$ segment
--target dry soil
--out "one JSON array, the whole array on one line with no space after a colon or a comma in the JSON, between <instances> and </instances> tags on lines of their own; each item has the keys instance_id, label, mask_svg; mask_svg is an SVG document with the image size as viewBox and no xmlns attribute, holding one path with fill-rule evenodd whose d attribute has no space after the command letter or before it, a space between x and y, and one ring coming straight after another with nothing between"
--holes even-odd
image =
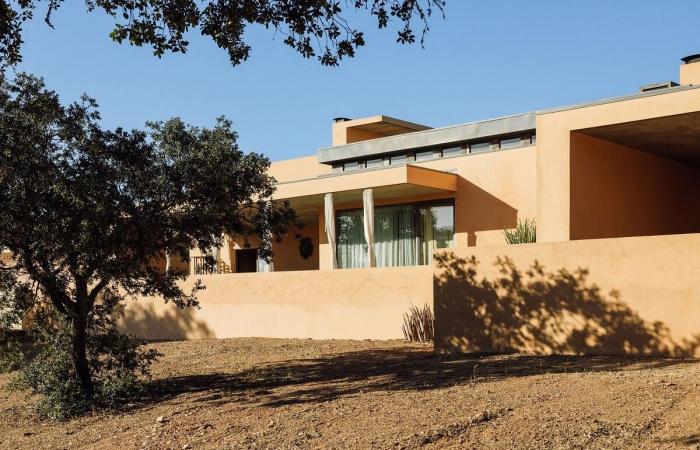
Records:
<instances>
[{"instance_id":1,"label":"dry soil","mask_svg":"<svg viewBox=\"0 0 700 450\"><path fill-rule=\"evenodd\" d=\"M153 344L164 355L154 367L150 399L136 401L119 412L101 412L63 423L40 421L30 412L25 395L0 389L0 448L200 449L321 449L550 448L554 449L625 448L700 448L700 361L648 358L533 356L524 354L450 357L434 355L428 345L409 345L401 342L282 340L252 338L161 343ZM0 375L0 386L9 382L11 375Z\"/></svg>"}]
</instances>

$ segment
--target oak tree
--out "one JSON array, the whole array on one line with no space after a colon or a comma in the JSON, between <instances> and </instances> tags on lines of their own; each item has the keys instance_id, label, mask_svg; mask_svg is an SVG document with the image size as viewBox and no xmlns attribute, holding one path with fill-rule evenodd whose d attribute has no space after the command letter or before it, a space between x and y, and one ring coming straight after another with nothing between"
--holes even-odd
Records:
<instances>
[{"instance_id":1,"label":"oak tree","mask_svg":"<svg viewBox=\"0 0 700 450\"><path fill-rule=\"evenodd\" d=\"M57 94L46 89L41 79L21 74L13 81L0 78L0 248L13 257L0 265L0 314L47 302L70 324L72 361L83 393L89 398L95 389L86 357L87 326L100 297L158 296L180 307L197 305L196 292L184 292L176 282L186 275L171 269L166 271L154 263L167 252L186 255L189 248L219 246L223 235L260 235L262 257L270 257L270 240L289 232L296 216L286 203L269 200L274 192L274 179L268 174L269 160L258 154L240 152L229 121L221 117L213 128L194 128L175 118L163 123L150 123L147 130L103 130L95 101L85 95L81 101L63 105Z\"/></svg>"},{"instance_id":2,"label":"oak tree","mask_svg":"<svg viewBox=\"0 0 700 450\"><path fill-rule=\"evenodd\" d=\"M354 57L357 48L365 45L365 34L348 20L348 15L356 12L368 14L375 19L379 28L386 28L393 22L397 22L396 41L403 44L422 43L427 30L429 17L436 12L443 13L446 0L210 0L206 1L186 0L84 0L88 11L100 10L114 18L115 23L109 37L120 43L127 42L134 46L151 46L155 55L160 56L167 52L186 52L189 46L188 33L197 31L227 52L232 64L237 66L251 55L251 47L245 37L245 30L253 24L273 30L282 37L284 43L306 58L317 57L323 65L336 66L343 58ZM49 26L53 26L52 20L61 7L64 0L0 0L0 57L6 64L13 65L21 61L22 27L26 21L32 19L38 6L42 6L44 19Z\"/></svg>"}]
</instances>

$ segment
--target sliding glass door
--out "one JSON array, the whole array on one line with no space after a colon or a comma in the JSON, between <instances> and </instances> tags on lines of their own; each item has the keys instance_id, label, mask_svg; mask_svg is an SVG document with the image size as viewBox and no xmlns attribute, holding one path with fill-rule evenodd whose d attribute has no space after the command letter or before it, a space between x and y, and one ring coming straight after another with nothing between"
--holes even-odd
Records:
<instances>
[{"instance_id":1,"label":"sliding glass door","mask_svg":"<svg viewBox=\"0 0 700 450\"><path fill-rule=\"evenodd\" d=\"M340 268L354 268L367 267L367 244L364 236L363 221L363 210L344 211L337 214L336 234L338 266Z\"/></svg>"},{"instance_id":2,"label":"sliding glass door","mask_svg":"<svg viewBox=\"0 0 700 450\"><path fill-rule=\"evenodd\" d=\"M391 206L375 208L375 217L374 221L375 239L376 267L382 267L416 265L414 209L413 205L405 205Z\"/></svg>"},{"instance_id":3,"label":"sliding glass door","mask_svg":"<svg viewBox=\"0 0 700 450\"><path fill-rule=\"evenodd\" d=\"M420 250L420 264L426 265L432 263L432 253L435 249L452 247L454 238L454 205L436 205L434 206L424 206L417 209L420 225L420 236L419 240Z\"/></svg>"},{"instance_id":4,"label":"sliding glass door","mask_svg":"<svg viewBox=\"0 0 700 450\"><path fill-rule=\"evenodd\" d=\"M376 263L377 267L406 266L431 263L433 249L452 247L454 236L454 206L452 202L441 202L409 204L379 207L375 208L374 227ZM367 267L367 246L364 235L363 222L363 212L360 210L338 211L337 216L337 255L339 268L352 268Z\"/></svg>"}]
</instances>

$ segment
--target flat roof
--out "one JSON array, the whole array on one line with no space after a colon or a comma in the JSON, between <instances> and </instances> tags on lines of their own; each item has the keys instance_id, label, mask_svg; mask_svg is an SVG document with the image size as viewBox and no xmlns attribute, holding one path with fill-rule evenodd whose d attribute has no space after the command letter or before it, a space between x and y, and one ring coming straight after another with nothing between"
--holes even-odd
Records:
<instances>
[{"instance_id":1,"label":"flat roof","mask_svg":"<svg viewBox=\"0 0 700 450\"><path fill-rule=\"evenodd\" d=\"M470 141L535 130L536 126L536 116L541 115L611 103L668 94L700 88L700 85L682 85L632 94L531 112L468 123L385 137L337 146L322 148L317 151L318 162L327 164L347 160L357 159L409 150L431 147L466 141Z\"/></svg>"},{"instance_id":2,"label":"flat roof","mask_svg":"<svg viewBox=\"0 0 700 450\"><path fill-rule=\"evenodd\" d=\"M443 145L465 141L483 139L500 135L518 133L535 129L535 113L526 113L481 121L403 134L319 149L317 153L319 163L330 163L344 160L369 157L376 155L398 152L406 150Z\"/></svg>"}]
</instances>

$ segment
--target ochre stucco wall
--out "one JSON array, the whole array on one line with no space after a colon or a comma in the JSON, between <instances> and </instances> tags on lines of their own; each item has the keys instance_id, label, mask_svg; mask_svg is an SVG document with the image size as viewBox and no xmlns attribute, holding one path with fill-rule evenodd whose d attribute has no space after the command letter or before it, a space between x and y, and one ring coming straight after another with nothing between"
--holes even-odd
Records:
<instances>
[{"instance_id":1,"label":"ochre stucco wall","mask_svg":"<svg viewBox=\"0 0 700 450\"><path fill-rule=\"evenodd\" d=\"M637 237L458 249L438 252L435 259L434 302L436 321L436 349L440 351L522 351L542 353L653 354L700 355L700 234ZM513 264L502 266L496 264L499 258Z\"/></svg>"},{"instance_id":2,"label":"ochre stucco wall","mask_svg":"<svg viewBox=\"0 0 700 450\"><path fill-rule=\"evenodd\" d=\"M272 162L268 172L272 176L280 183L316 177L316 176L331 173L332 167L329 165L319 163L316 156L314 155L304 157L286 160L276 161Z\"/></svg>"},{"instance_id":3,"label":"ochre stucco wall","mask_svg":"<svg viewBox=\"0 0 700 450\"><path fill-rule=\"evenodd\" d=\"M312 238L313 248L313 253L308 259L304 259L300 256L299 247L299 241L292 236L287 236L280 242L273 242L273 248L274 256L273 258L275 271L314 270L319 270L319 258L318 223L307 223L299 235Z\"/></svg>"},{"instance_id":4,"label":"ochre stucco wall","mask_svg":"<svg viewBox=\"0 0 700 450\"><path fill-rule=\"evenodd\" d=\"M182 284L185 289L191 288L195 279L201 279L207 288L198 295L202 309L179 310L159 299L143 299L127 304L125 319L121 325L126 332L149 339L183 339L239 337L252 336L287 338L349 339L385 339L402 338L402 316L411 304L420 305L432 302L432 269L429 265L420 267L359 269L336 271L313 271L212 275L190 278Z\"/></svg>"},{"instance_id":5,"label":"ochre stucco wall","mask_svg":"<svg viewBox=\"0 0 700 450\"><path fill-rule=\"evenodd\" d=\"M680 76L679 81L681 85L690 84L700 84L700 63L693 63L691 64L684 64L680 66Z\"/></svg>"},{"instance_id":6,"label":"ochre stucco wall","mask_svg":"<svg viewBox=\"0 0 700 450\"><path fill-rule=\"evenodd\" d=\"M537 237L539 242L566 241L570 239L571 231L570 148L571 132L588 128L700 111L700 89L690 89L681 91L644 97L628 100L538 114L536 119L537 131L537 166L536 171L537 197Z\"/></svg>"},{"instance_id":7,"label":"ochre stucco wall","mask_svg":"<svg viewBox=\"0 0 700 450\"><path fill-rule=\"evenodd\" d=\"M573 132L571 136L571 239L581 239L687 233L700 232L700 169L665 158L579 133Z\"/></svg>"}]
</instances>

